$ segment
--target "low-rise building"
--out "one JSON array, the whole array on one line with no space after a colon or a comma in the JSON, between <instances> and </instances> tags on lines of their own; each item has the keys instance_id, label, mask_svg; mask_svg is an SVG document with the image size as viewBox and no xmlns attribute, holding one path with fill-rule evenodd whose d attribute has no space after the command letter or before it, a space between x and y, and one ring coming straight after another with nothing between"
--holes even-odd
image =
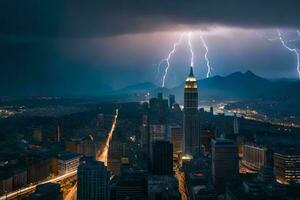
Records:
<instances>
[{"instance_id":1,"label":"low-rise building","mask_svg":"<svg viewBox=\"0 0 300 200\"><path fill-rule=\"evenodd\" d=\"M68 152L65 152L58 154L57 158L58 168L58 174L61 175L71 172L76 171L80 163L80 161L81 155Z\"/></svg>"}]
</instances>

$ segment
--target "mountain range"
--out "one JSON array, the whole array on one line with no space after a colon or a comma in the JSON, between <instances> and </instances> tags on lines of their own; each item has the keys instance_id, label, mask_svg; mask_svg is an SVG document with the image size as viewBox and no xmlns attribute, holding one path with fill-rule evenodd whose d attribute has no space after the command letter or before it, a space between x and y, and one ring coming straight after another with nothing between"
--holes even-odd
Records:
<instances>
[{"instance_id":1,"label":"mountain range","mask_svg":"<svg viewBox=\"0 0 300 200\"><path fill-rule=\"evenodd\" d=\"M198 80L199 100L243 100L260 98L263 99L300 98L300 94L296 92L300 90L300 82L287 80L272 81L258 76L250 71L244 72L246 73L236 72L231 74L227 76L215 76L210 78L202 79ZM179 102L183 100L183 93L184 83L176 87L168 89L169 88L162 88L153 84L149 82L129 86L113 92L115 94L125 94L129 95L150 93L153 97L159 92L163 92L165 96L171 94L175 94Z\"/></svg>"}]
</instances>

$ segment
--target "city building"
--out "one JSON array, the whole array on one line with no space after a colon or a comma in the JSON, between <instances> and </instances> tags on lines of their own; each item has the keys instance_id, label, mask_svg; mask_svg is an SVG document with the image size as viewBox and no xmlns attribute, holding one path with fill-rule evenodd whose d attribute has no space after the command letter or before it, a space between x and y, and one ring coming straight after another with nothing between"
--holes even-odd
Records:
<instances>
[{"instance_id":1,"label":"city building","mask_svg":"<svg viewBox=\"0 0 300 200\"><path fill-rule=\"evenodd\" d=\"M17 166L19 167L15 167L11 170L13 175L12 174L13 180L13 190L18 189L26 185L27 183L27 168L24 166Z\"/></svg>"},{"instance_id":2,"label":"city building","mask_svg":"<svg viewBox=\"0 0 300 200\"><path fill-rule=\"evenodd\" d=\"M179 153L182 152L182 142L183 138L182 129L180 126L171 126L169 127L171 138L171 142L173 145L173 153L174 155Z\"/></svg>"},{"instance_id":3,"label":"city building","mask_svg":"<svg viewBox=\"0 0 300 200\"><path fill-rule=\"evenodd\" d=\"M32 194L25 198L25 200L62 200L63 198L62 192L60 190L60 184L52 183L45 183L47 184L42 184L37 186L36 189L36 191Z\"/></svg>"},{"instance_id":4,"label":"city building","mask_svg":"<svg viewBox=\"0 0 300 200\"><path fill-rule=\"evenodd\" d=\"M112 189L111 200L127 199L144 200L146 196L147 192L147 184L145 174L142 172L137 171L133 170L122 170L122 171L116 182L111 186L113 190Z\"/></svg>"},{"instance_id":5,"label":"city building","mask_svg":"<svg viewBox=\"0 0 300 200\"><path fill-rule=\"evenodd\" d=\"M274 162L274 173L278 182L286 184L292 181L298 183L300 183L300 153L299 149L287 149L279 151L278 151L274 153L274 158L273 156Z\"/></svg>"},{"instance_id":6,"label":"city building","mask_svg":"<svg viewBox=\"0 0 300 200\"><path fill-rule=\"evenodd\" d=\"M239 127L238 118L236 114L237 113L234 113L233 126L233 130L234 134L239 134Z\"/></svg>"},{"instance_id":7,"label":"city building","mask_svg":"<svg viewBox=\"0 0 300 200\"><path fill-rule=\"evenodd\" d=\"M92 160L87 160L83 162L83 163L79 165L77 174L78 178L77 199L80 200L91 200L89 199L98 200L109 200L109 175L105 166L103 162L97 161L90 159Z\"/></svg>"},{"instance_id":8,"label":"city building","mask_svg":"<svg viewBox=\"0 0 300 200\"><path fill-rule=\"evenodd\" d=\"M12 191L13 191L13 177L10 175L12 174L6 173L3 171L2 173L1 171L0 178L0 194L3 195L8 193Z\"/></svg>"},{"instance_id":9,"label":"city building","mask_svg":"<svg viewBox=\"0 0 300 200\"><path fill-rule=\"evenodd\" d=\"M147 184L148 188L147 190L148 194L148 200L164 199L168 200L169 199L176 200L180 200L181 198L181 196L178 189L178 184L177 179L173 176L148 176Z\"/></svg>"},{"instance_id":10,"label":"city building","mask_svg":"<svg viewBox=\"0 0 300 200\"><path fill-rule=\"evenodd\" d=\"M58 175L63 175L70 172L76 171L79 165L80 161L81 155L72 153L70 152L63 152L59 154L58 154L57 158L58 170Z\"/></svg>"},{"instance_id":11,"label":"city building","mask_svg":"<svg viewBox=\"0 0 300 200\"><path fill-rule=\"evenodd\" d=\"M152 154L151 159L151 168L152 174L157 175L171 175L173 172L173 145L168 141L155 141L153 144Z\"/></svg>"},{"instance_id":12,"label":"city building","mask_svg":"<svg viewBox=\"0 0 300 200\"><path fill-rule=\"evenodd\" d=\"M147 158L149 158L150 154L150 133L148 120L148 116L147 114L143 114L143 120L141 130L141 145L142 151Z\"/></svg>"},{"instance_id":13,"label":"city building","mask_svg":"<svg viewBox=\"0 0 300 200\"><path fill-rule=\"evenodd\" d=\"M203 129L202 128L200 137L201 145L201 150L202 154L206 155L211 153L211 140L214 139L215 136L213 131L209 129Z\"/></svg>"},{"instance_id":14,"label":"city building","mask_svg":"<svg viewBox=\"0 0 300 200\"><path fill-rule=\"evenodd\" d=\"M186 178L186 182L189 196L191 200L196 200L200 199L209 200L213 200L217 199L217 194L214 188L211 183L210 179L205 171L196 171L192 170L192 172L187 173ZM196 168L199 168L199 163L194 163L196 166Z\"/></svg>"},{"instance_id":15,"label":"city building","mask_svg":"<svg viewBox=\"0 0 300 200\"><path fill-rule=\"evenodd\" d=\"M150 141L152 142L158 140L167 140L167 130L165 125L163 124L150 124Z\"/></svg>"},{"instance_id":16,"label":"city building","mask_svg":"<svg viewBox=\"0 0 300 200\"><path fill-rule=\"evenodd\" d=\"M155 119L157 120L165 123L166 121L167 112L169 107L167 99L163 99L163 97L162 93L158 93L158 97L156 98L151 98L149 102L149 114L151 119Z\"/></svg>"},{"instance_id":17,"label":"city building","mask_svg":"<svg viewBox=\"0 0 300 200\"><path fill-rule=\"evenodd\" d=\"M73 137L65 141L65 151L84 155L88 157L95 157L97 148L96 147L93 136L89 135L85 137Z\"/></svg>"},{"instance_id":18,"label":"city building","mask_svg":"<svg viewBox=\"0 0 300 200\"><path fill-rule=\"evenodd\" d=\"M49 176L50 176L51 168L51 157L47 155L39 155L41 156L30 157L28 162L29 164L27 168L27 172L28 178L27 176L28 182L29 183L34 183L43 180Z\"/></svg>"},{"instance_id":19,"label":"city building","mask_svg":"<svg viewBox=\"0 0 300 200\"><path fill-rule=\"evenodd\" d=\"M122 164L121 161L123 154L123 150L125 147L121 141L116 139L115 139L110 142L110 147L108 151L108 160L107 167L108 171L112 173L113 175L117 175L119 172Z\"/></svg>"},{"instance_id":20,"label":"city building","mask_svg":"<svg viewBox=\"0 0 300 200\"><path fill-rule=\"evenodd\" d=\"M232 181L238 177L239 171L238 155L237 148L236 144L231 140L226 139L222 138L220 138L212 140L212 175L213 183L217 190L218 191L224 191L227 182L228 182Z\"/></svg>"},{"instance_id":21,"label":"city building","mask_svg":"<svg viewBox=\"0 0 300 200\"><path fill-rule=\"evenodd\" d=\"M250 169L250 170L259 171L261 167L265 166L267 163L267 148L258 146L254 144L244 144L243 147L243 151L242 164L246 167Z\"/></svg>"},{"instance_id":22,"label":"city building","mask_svg":"<svg viewBox=\"0 0 300 200\"><path fill-rule=\"evenodd\" d=\"M192 188L192 192L190 194L190 199L193 200L217 200L218 198L218 196L213 186L209 185L197 185L199 186L195 186Z\"/></svg>"},{"instance_id":23,"label":"city building","mask_svg":"<svg viewBox=\"0 0 300 200\"><path fill-rule=\"evenodd\" d=\"M198 95L197 80L194 76L193 73L193 69L192 66L190 69L190 73L185 82L184 93L184 100L183 121L184 145L184 154L192 155L194 157L198 157L200 153L200 136L199 127L198 106Z\"/></svg>"},{"instance_id":24,"label":"city building","mask_svg":"<svg viewBox=\"0 0 300 200\"><path fill-rule=\"evenodd\" d=\"M172 110L174 103L175 105L175 95L170 94L169 97L169 106Z\"/></svg>"}]
</instances>

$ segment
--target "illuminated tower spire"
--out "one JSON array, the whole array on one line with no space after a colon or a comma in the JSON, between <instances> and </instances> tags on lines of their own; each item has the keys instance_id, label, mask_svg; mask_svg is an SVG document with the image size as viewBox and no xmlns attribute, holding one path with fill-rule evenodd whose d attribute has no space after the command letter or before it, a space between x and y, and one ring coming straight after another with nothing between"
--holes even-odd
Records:
<instances>
[{"instance_id":1,"label":"illuminated tower spire","mask_svg":"<svg viewBox=\"0 0 300 200\"><path fill-rule=\"evenodd\" d=\"M189 76L192 77L194 77L193 72L193 67L190 67L190 72Z\"/></svg>"},{"instance_id":2,"label":"illuminated tower spire","mask_svg":"<svg viewBox=\"0 0 300 200\"><path fill-rule=\"evenodd\" d=\"M194 157L198 157L200 152L200 141L198 109L198 97L197 80L194 76L193 73L193 69L194 68L190 67L190 72L188 77L186 78L184 92L184 103L183 122L184 142L184 146L183 150L184 154L190 155Z\"/></svg>"}]
</instances>

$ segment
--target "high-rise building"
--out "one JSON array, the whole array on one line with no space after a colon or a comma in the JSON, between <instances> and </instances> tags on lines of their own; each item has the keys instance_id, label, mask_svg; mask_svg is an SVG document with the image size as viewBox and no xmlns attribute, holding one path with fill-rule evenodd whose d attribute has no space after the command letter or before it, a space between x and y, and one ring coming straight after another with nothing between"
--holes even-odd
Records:
<instances>
[{"instance_id":1,"label":"high-rise building","mask_svg":"<svg viewBox=\"0 0 300 200\"><path fill-rule=\"evenodd\" d=\"M175 95L170 94L169 97L169 107L172 108L175 103Z\"/></svg>"},{"instance_id":2,"label":"high-rise building","mask_svg":"<svg viewBox=\"0 0 300 200\"><path fill-rule=\"evenodd\" d=\"M239 134L239 126L238 119L236 113L234 113L233 128L234 132L233 130L234 134Z\"/></svg>"},{"instance_id":3,"label":"high-rise building","mask_svg":"<svg viewBox=\"0 0 300 200\"><path fill-rule=\"evenodd\" d=\"M274 161L274 173L278 182L283 183L289 183L291 181L293 181L297 183L300 183L300 152L298 148L298 150L290 149L285 149L287 150L283 150L275 152L273 157Z\"/></svg>"},{"instance_id":4,"label":"high-rise building","mask_svg":"<svg viewBox=\"0 0 300 200\"><path fill-rule=\"evenodd\" d=\"M261 147L253 144L244 144L243 147L243 153L242 164L248 168L255 171L261 170L259 169L267 164L267 150L265 147Z\"/></svg>"},{"instance_id":5,"label":"high-rise building","mask_svg":"<svg viewBox=\"0 0 300 200\"><path fill-rule=\"evenodd\" d=\"M143 115L143 120L141 130L142 133L141 138L141 144L142 150L146 157L148 157L150 154L150 134L148 120L148 115L146 114Z\"/></svg>"},{"instance_id":6,"label":"high-rise building","mask_svg":"<svg viewBox=\"0 0 300 200\"><path fill-rule=\"evenodd\" d=\"M229 182L236 178L238 176L239 170L238 156L237 147L235 143L231 140L221 138L217 138L219 139L212 140L212 173L213 183L218 191L224 191L227 182Z\"/></svg>"},{"instance_id":7,"label":"high-rise building","mask_svg":"<svg viewBox=\"0 0 300 200\"><path fill-rule=\"evenodd\" d=\"M140 171L136 171L132 169L127 171L122 170L121 174L120 175L116 181L112 183L111 188L111 200L128 199L142 200L146 199L147 191L147 184L145 174Z\"/></svg>"},{"instance_id":8,"label":"high-rise building","mask_svg":"<svg viewBox=\"0 0 300 200\"><path fill-rule=\"evenodd\" d=\"M172 144L168 141L155 141L153 144L151 162L152 169L152 173L155 175L168 175L172 174L173 170L173 148Z\"/></svg>"},{"instance_id":9,"label":"high-rise building","mask_svg":"<svg viewBox=\"0 0 300 200\"><path fill-rule=\"evenodd\" d=\"M178 188L178 184L177 179L173 176L158 176L154 175L150 176L149 174L147 182L148 187L147 192L148 190L148 200L155 200L159 199L164 200L172 199L173 200L180 200L181 198Z\"/></svg>"},{"instance_id":10,"label":"high-rise building","mask_svg":"<svg viewBox=\"0 0 300 200\"><path fill-rule=\"evenodd\" d=\"M88 160L80 164L78 168L78 186L77 199L80 200L87 200L91 199L96 200L108 200L109 198L109 175L105 166L103 162L92 160Z\"/></svg>"},{"instance_id":11,"label":"high-rise building","mask_svg":"<svg viewBox=\"0 0 300 200\"><path fill-rule=\"evenodd\" d=\"M59 154L58 155L57 161L58 165L58 173L59 175L63 175L70 172L76 171L79 165L80 160L81 156L81 155L76 154L69 152L64 152Z\"/></svg>"},{"instance_id":12,"label":"high-rise building","mask_svg":"<svg viewBox=\"0 0 300 200\"><path fill-rule=\"evenodd\" d=\"M95 144L94 139L92 135L89 135L85 137L73 137L65 141L65 149L66 151L75 153L82 154L88 157L95 157L97 149Z\"/></svg>"},{"instance_id":13,"label":"high-rise building","mask_svg":"<svg viewBox=\"0 0 300 200\"><path fill-rule=\"evenodd\" d=\"M3 170L0 174L0 195L3 195L8 193L12 191L13 191L13 176L12 178L11 174L5 173Z\"/></svg>"},{"instance_id":14,"label":"high-rise building","mask_svg":"<svg viewBox=\"0 0 300 200\"><path fill-rule=\"evenodd\" d=\"M173 154L179 154L177 153L182 152L182 137L183 139L182 128L179 126L171 126L170 128L171 142L173 145Z\"/></svg>"},{"instance_id":15,"label":"high-rise building","mask_svg":"<svg viewBox=\"0 0 300 200\"><path fill-rule=\"evenodd\" d=\"M183 121L184 143L184 153L190 155L194 157L198 157L200 152L200 136L199 127L198 106L198 97L197 80L194 76L193 73L193 69L191 66L190 71L190 73L185 82L184 95L184 104Z\"/></svg>"},{"instance_id":16,"label":"high-rise building","mask_svg":"<svg viewBox=\"0 0 300 200\"><path fill-rule=\"evenodd\" d=\"M121 166L121 160L123 155L123 151L125 147L124 146L122 142L116 138L110 142L110 147L108 151L108 162L107 167L108 171L114 175L116 175L119 173Z\"/></svg>"},{"instance_id":17,"label":"high-rise building","mask_svg":"<svg viewBox=\"0 0 300 200\"><path fill-rule=\"evenodd\" d=\"M158 140L166 140L167 138L167 130L165 125L163 124L150 124L149 130L150 132L150 141L152 142Z\"/></svg>"},{"instance_id":18,"label":"high-rise building","mask_svg":"<svg viewBox=\"0 0 300 200\"><path fill-rule=\"evenodd\" d=\"M39 199L48 200L54 200L52 199L61 200L63 199L62 191L61 193L60 189L60 184L54 183L44 183L46 184L39 185L36 187L36 191L32 194L24 199L27 200L41 200Z\"/></svg>"}]
</instances>

